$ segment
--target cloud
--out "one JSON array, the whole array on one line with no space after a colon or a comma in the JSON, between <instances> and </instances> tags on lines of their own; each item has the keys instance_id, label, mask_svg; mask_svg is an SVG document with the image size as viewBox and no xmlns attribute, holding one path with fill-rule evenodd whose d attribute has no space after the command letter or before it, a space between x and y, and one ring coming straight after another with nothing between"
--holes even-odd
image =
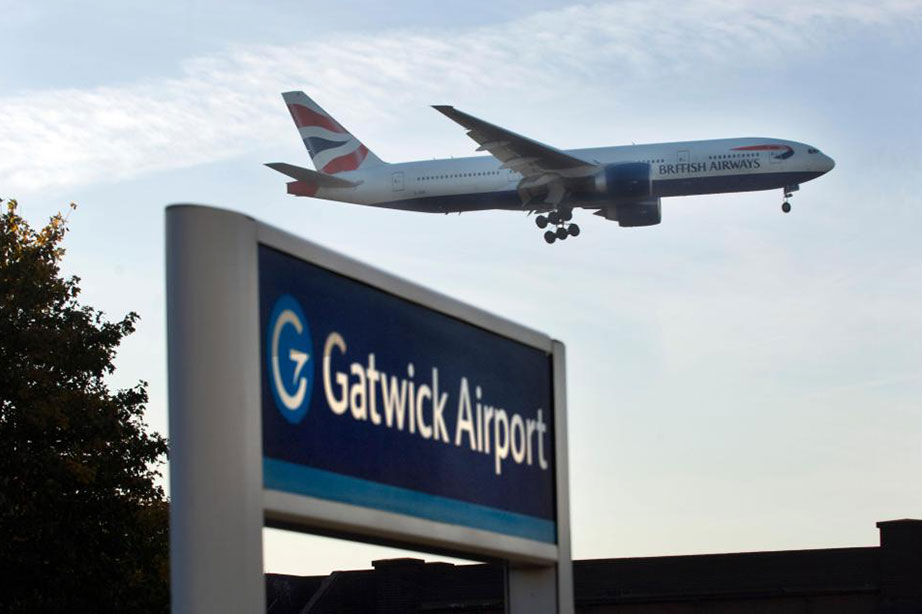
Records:
<instances>
[{"instance_id":1,"label":"cloud","mask_svg":"<svg viewBox=\"0 0 922 614\"><path fill-rule=\"evenodd\" d=\"M757 74L777 63L844 39L856 29L921 23L922 5L911 1L885 0L872 5L859 1L773 2L649 2L626 0L537 13L506 24L456 29L393 30L379 34L329 34L324 38L287 46L258 45L231 47L222 53L186 60L175 78L143 79L126 85L78 89L46 89L0 98L0 183L7 194L129 178L144 173L231 158L291 136L277 93L295 87L314 92L329 107L346 108L351 120L394 123L393 113L408 103L471 99L489 91L494 98L524 100L602 90L612 97L626 97L679 76L687 80L738 69Z\"/></svg>"}]
</instances>

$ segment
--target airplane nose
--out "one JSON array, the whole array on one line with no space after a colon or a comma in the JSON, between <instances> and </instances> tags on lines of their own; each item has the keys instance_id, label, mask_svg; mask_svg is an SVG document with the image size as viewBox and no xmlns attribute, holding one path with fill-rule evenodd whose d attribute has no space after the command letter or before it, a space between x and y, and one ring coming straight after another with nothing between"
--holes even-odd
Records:
<instances>
[{"instance_id":1,"label":"airplane nose","mask_svg":"<svg viewBox=\"0 0 922 614\"><path fill-rule=\"evenodd\" d=\"M824 155L824 172L828 172L832 170L835 166L835 161L831 157Z\"/></svg>"}]
</instances>

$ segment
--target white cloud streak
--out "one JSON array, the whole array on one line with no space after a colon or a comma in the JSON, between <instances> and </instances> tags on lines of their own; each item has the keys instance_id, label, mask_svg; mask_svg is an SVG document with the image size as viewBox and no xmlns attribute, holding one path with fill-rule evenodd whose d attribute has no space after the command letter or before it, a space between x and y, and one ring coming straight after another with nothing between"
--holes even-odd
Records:
<instances>
[{"instance_id":1,"label":"white cloud streak","mask_svg":"<svg viewBox=\"0 0 922 614\"><path fill-rule=\"evenodd\" d=\"M767 70L782 56L808 52L843 39L856 28L917 25L922 21L922 5L912 1L888 0L871 4L859 1L772 2L654 2L627 0L538 13L507 24L455 30L391 31L376 35L340 35L289 46L251 46L230 48L223 53L184 61L177 78L141 80L122 86L81 89L49 89L0 98L0 185L7 194L123 179L151 171L183 167L229 158L287 137L278 92L298 87L314 93L328 106L347 107L350 119L388 122L395 111L408 103L471 100L487 92L499 98L527 101L554 94L610 90L623 97L672 78L699 79L705 73Z\"/></svg>"}]
</instances>

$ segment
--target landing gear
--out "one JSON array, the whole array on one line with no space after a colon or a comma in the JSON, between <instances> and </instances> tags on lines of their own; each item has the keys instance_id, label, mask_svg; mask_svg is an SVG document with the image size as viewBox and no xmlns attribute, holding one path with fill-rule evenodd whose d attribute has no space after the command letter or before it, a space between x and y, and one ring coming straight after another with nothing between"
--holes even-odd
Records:
<instances>
[{"instance_id":1,"label":"landing gear","mask_svg":"<svg viewBox=\"0 0 922 614\"><path fill-rule=\"evenodd\" d=\"M784 196L784 200L781 208L784 213L789 213L791 210L791 205L789 199L793 196L793 192L798 191L799 189L799 185L796 184L788 186L785 186L783 190Z\"/></svg>"},{"instance_id":2,"label":"landing gear","mask_svg":"<svg viewBox=\"0 0 922 614\"><path fill-rule=\"evenodd\" d=\"M548 244L552 244L558 241L563 241L570 237L575 237L579 235L581 231L578 225L570 221L573 217L573 212L571 207L561 207L546 214L538 215L535 219L536 225L541 229L547 229L543 235L544 239Z\"/></svg>"}]
</instances>

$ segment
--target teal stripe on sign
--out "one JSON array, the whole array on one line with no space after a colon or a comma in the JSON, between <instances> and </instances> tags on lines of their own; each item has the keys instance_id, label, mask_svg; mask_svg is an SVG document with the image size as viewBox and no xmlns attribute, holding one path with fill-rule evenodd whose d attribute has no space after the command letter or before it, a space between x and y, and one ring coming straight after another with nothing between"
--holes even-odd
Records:
<instances>
[{"instance_id":1,"label":"teal stripe on sign","mask_svg":"<svg viewBox=\"0 0 922 614\"><path fill-rule=\"evenodd\" d=\"M551 521L461 501L347 476L275 459L263 457L263 475L265 488L383 510L450 524L454 524L552 544L556 544L556 524Z\"/></svg>"}]
</instances>

